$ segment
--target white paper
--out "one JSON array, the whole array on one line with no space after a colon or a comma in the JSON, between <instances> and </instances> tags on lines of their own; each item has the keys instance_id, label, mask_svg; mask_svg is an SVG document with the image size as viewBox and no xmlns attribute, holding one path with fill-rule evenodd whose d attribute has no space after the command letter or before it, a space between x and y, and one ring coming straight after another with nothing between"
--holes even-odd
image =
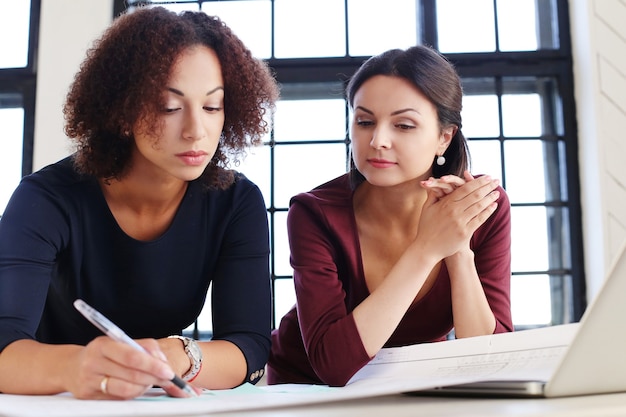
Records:
<instances>
[{"instance_id":1,"label":"white paper","mask_svg":"<svg viewBox=\"0 0 626 417\"><path fill-rule=\"evenodd\" d=\"M202 414L229 411L249 410L345 400L400 393L483 380L526 378L548 376L558 364L558 356L569 344L577 330L577 325L563 325L539 329L382 350L374 359L354 376L346 387L335 388L319 385L297 385L291 384L257 387L249 384L230 390L205 392L199 398L177 399L165 396L161 390L152 391L149 395L130 401L78 400L67 393L53 396L25 396L0 394L0 417L50 417L171 416Z\"/></svg>"}]
</instances>

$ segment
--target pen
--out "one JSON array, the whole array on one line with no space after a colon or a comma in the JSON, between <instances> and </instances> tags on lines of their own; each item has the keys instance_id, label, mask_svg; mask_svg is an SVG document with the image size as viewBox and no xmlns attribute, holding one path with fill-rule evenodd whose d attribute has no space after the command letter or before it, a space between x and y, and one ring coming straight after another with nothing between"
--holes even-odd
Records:
<instances>
[{"instance_id":1,"label":"pen","mask_svg":"<svg viewBox=\"0 0 626 417\"><path fill-rule=\"evenodd\" d=\"M74 302L75 308L88 320L96 327L114 340L128 345L140 351L151 354L125 333L117 326L95 309L82 300L77 298ZM175 374L171 382L191 396L197 397L198 395L191 386Z\"/></svg>"}]
</instances>

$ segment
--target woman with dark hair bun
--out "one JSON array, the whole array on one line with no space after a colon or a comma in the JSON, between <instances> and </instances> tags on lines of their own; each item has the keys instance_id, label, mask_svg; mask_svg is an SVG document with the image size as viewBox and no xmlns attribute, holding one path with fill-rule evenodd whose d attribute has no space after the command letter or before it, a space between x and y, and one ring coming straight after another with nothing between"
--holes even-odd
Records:
<instances>
[{"instance_id":1,"label":"woman with dark hair bun","mask_svg":"<svg viewBox=\"0 0 626 417\"><path fill-rule=\"evenodd\" d=\"M283 319L272 335L272 349L268 363L268 383L315 383L342 386L382 348L445 340L453 334L458 338L513 331L510 304L510 203L499 182L486 175L473 177L469 172L469 157L466 140L461 131L462 90L460 80L453 66L435 50L422 45L403 50L390 50L367 60L348 82L346 95L350 108L351 172L292 198L288 215L288 229L297 304Z\"/></svg>"},{"instance_id":2,"label":"woman with dark hair bun","mask_svg":"<svg viewBox=\"0 0 626 417\"><path fill-rule=\"evenodd\" d=\"M52 394L66 391L85 399L127 399L137 397L156 384L177 398L190 395L171 382L175 375L199 388L224 389L247 382L256 383L263 375L270 348L271 301L269 271L269 236L265 203L258 186L231 168L251 145L260 144L278 96L278 87L267 66L253 57L247 48L219 18L200 12L175 13L160 7L131 11L117 18L88 52L69 91L64 108L66 134L76 142L75 153L24 178L15 191L0 221L0 392L19 394ZM75 300L80 298L114 322L150 354L106 337L73 307ZM212 340L197 341L181 335L200 315L206 300L211 287Z\"/></svg>"}]
</instances>

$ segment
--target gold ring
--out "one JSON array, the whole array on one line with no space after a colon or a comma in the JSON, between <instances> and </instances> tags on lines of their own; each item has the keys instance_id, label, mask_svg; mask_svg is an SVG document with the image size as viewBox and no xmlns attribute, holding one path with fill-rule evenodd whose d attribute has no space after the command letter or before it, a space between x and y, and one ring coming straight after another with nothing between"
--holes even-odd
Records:
<instances>
[{"instance_id":1,"label":"gold ring","mask_svg":"<svg viewBox=\"0 0 626 417\"><path fill-rule=\"evenodd\" d=\"M106 376L101 380L100 384L100 388L101 392L105 395L108 395L107 388L109 378L110 377Z\"/></svg>"}]
</instances>

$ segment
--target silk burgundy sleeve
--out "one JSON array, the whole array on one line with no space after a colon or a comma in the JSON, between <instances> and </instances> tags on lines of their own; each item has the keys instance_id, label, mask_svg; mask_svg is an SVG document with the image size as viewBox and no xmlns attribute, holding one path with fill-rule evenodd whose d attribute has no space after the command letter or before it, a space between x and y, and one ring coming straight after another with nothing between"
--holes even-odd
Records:
<instances>
[{"instance_id":1,"label":"silk burgundy sleeve","mask_svg":"<svg viewBox=\"0 0 626 417\"><path fill-rule=\"evenodd\" d=\"M500 186L498 190L500 194L497 209L484 225L479 228L471 239L471 246L475 256L475 264L487 299L496 320L495 333L512 332L513 326L511 315L510 292L511 264L511 240L510 203L505 191Z\"/></svg>"},{"instance_id":2,"label":"silk burgundy sleeve","mask_svg":"<svg viewBox=\"0 0 626 417\"><path fill-rule=\"evenodd\" d=\"M353 317L346 307L346 296L343 283L338 275L338 268L335 260L342 257L341 250L334 237L342 232L341 228L348 225L336 224L329 225L315 198L306 201L294 199L288 214L288 226L291 255L291 262L294 272L294 281L297 298L297 309L304 345L312 367L320 379L330 386L344 386L351 377L371 359L366 352L359 335Z\"/></svg>"}]
</instances>

